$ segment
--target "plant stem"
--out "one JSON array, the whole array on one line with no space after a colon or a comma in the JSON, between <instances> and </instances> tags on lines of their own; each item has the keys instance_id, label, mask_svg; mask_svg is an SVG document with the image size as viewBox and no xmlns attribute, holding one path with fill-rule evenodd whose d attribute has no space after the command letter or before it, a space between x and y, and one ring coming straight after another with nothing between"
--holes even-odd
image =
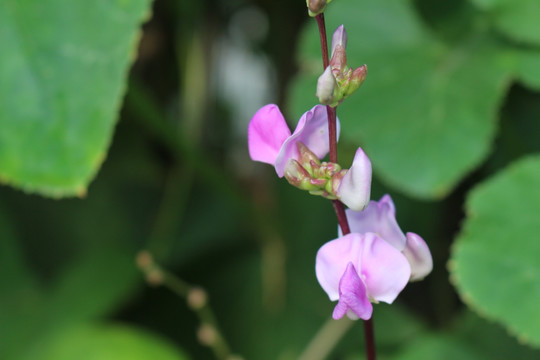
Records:
<instances>
[{"instance_id":1,"label":"plant stem","mask_svg":"<svg viewBox=\"0 0 540 360\"><path fill-rule=\"evenodd\" d=\"M329 134L330 162L338 163L337 152L337 136L336 123L337 113L336 115L337 108L326 106L328 117ZM329 57L327 40L325 22L323 13L316 16L316 20L318 25L320 38L322 58L323 60L323 70L329 66Z\"/></svg>"},{"instance_id":2,"label":"plant stem","mask_svg":"<svg viewBox=\"0 0 540 360\"><path fill-rule=\"evenodd\" d=\"M338 200L333 200L332 202L336 215L337 216L339 225L341 228L343 235L347 235L351 232L350 229L346 216L345 210L343 204Z\"/></svg>"},{"instance_id":3,"label":"plant stem","mask_svg":"<svg viewBox=\"0 0 540 360\"><path fill-rule=\"evenodd\" d=\"M315 17L316 19L319 31L321 47L321 50L323 62L323 70L325 70L327 66L328 68L329 62L329 57L327 41L326 30L325 24L324 13L320 13L322 14L319 14Z\"/></svg>"},{"instance_id":4,"label":"plant stem","mask_svg":"<svg viewBox=\"0 0 540 360\"><path fill-rule=\"evenodd\" d=\"M232 355L229 347L217 324L216 318L212 310L207 301L205 301L200 307L190 306L191 310L197 315L201 324L200 330L205 329L212 331L208 334L210 338L209 341L204 344L209 346L217 359L228 359ZM173 274L162 270L163 277L162 284L179 296L185 299L189 299L190 292L196 288L187 283Z\"/></svg>"},{"instance_id":5,"label":"plant stem","mask_svg":"<svg viewBox=\"0 0 540 360\"><path fill-rule=\"evenodd\" d=\"M207 293L201 288L190 284L162 268L154 261L154 257L147 251L141 251L137 256L136 261L139 268L145 275L147 281L150 285L157 286L161 285L167 288L180 297L186 300L189 308L193 311L198 318L201 324L197 334L201 344L208 346L218 360L241 359L231 353L231 350L218 326L216 318L207 298Z\"/></svg>"},{"instance_id":6,"label":"plant stem","mask_svg":"<svg viewBox=\"0 0 540 360\"><path fill-rule=\"evenodd\" d=\"M369 320L363 320L366 349L366 356L368 360L375 360L376 356L376 352L374 339L373 318L372 316Z\"/></svg>"},{"instance_id":7,"label":"plant stem","mask_svg":"<svg viewBox=\"0 0 540 360\"><path fill-rule=\"evenodd\" d=\"M337 134L336 130L337 116L337 106L334 108L326 105L328 116L329 138L329 152L330 162L338 163L337 148ZM329 66L329 59L327 39L324 16L324 12L316 16L319 31L323 64L323 70ZM376 356L374 337L373 322L371 317L369 320L364 320L364 331L366 347L366 356L368 360L375 360ZM350 233L350 229L343 204L338 200L334 200L333 205L338 221L340 227L344 236Z\"/></svg>"}]
</instances>

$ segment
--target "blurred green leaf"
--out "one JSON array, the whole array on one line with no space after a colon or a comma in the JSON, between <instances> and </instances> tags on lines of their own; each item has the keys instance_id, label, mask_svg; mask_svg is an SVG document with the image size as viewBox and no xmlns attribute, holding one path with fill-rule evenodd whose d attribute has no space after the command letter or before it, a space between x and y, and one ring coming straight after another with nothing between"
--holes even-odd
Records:
<instances>
[{"instance_id":1,"label":"blurred green leaf","mask_svg":"<svg viewBox=\"0 0 540 360\"><path fill-rule=\"evenodd\" d=\"M106 315L120 305L127 297L134 288L140 278L140 275L134 264L134 254L130 254L123 250L107 249L103 248L98 252L88 253L82 258L78 259L64 270L61 277L49 293L46 314L49 322L55 325L70 323L91 319Z\"/></svg>"},{"instance_id":2,"label":"blurred green leaf","mask_svg":"<svg viewBox=\"0 0 540 360\"><path fill-rule=\"evenodd\" d=\"M536 0L472 0L477 6L489 13L490 18L498 29L510 37L516 40L530 43L540 45L540 22L539 18L540 10L540 2Z\"/></svg>"},{"instance_id":3,"label":"blurred green leaf","mask_svg":"<svg viewBox=\"0 0 540 360\"><path fill-rule=\"evenodd\" d=\"M478 360L483 358L480 353L478 353L467 345L454 339L450 336L446 335L427 335L427 334L411 343L398 355L392 358L392 360L410 360L427 359L450 360Z\"/></svg>"},{"instance_id":4,"label":"blurred green leaf","mask_svg":"<svg viewBox=\"0 0 540 360\"><path fill-rule=\"evenodd\" d=\"M0 292L0 296L11 296L20 289L34 283L33 277L26 265L26 262L15 235L12 224L12 220L4 210L3 203L0 207Z\"/></svg>"},{"instance_id":5,"label":"blurred green leaf","mask_svg":"<svg viewBox=\"0 0 540 360\"><path fill-rule=\"evenodd\" d=\"M399 305L399 299L397 303L390 305L382 303L374 306L374 328L376 336L377 347L394 347L411 341L418 337L421 337L427 326L421 322L421 318L406 308Z\"/></svg>"},{"instance_id":6,"label":"blurred green leaf","mask_svg":"<svg viewBox=\"0 0 540 360\"><path fill-rule=\"evenodd\" d=\"M527 50L519 51L518 60L517 72L519 80L525 85L531 88L536 90L540 90L540 51Z\"/></svg>"},{"instance_id":7,"label":"blurred green leaf","mask_svg":"<svg viewBox=\"0 0 540 360\"><path fill-rule=\"evenodd\" d=\"M28 334L32 331L29 327L34 321L28 321L28 317L40 316L43 298L41 290L28 267L12 227L10 219L2 207L3 203L0 207L0 359L9 359L12 351L16 351L17 344L23 345L22 339L26 339Z\"/></svg>"},{"instance_id":8,"label":"blurred green leaf","mask_svg":"<svg viewBox=\"0 0 540 360\"><path fill-rule=\"evenodd\" d=\"M124 301L133 289L138 279L138 273L134 264L133 257L119 251L101 249L101 253L95 254L90 253L74 262L64 270L51 289L41 289L34 285L29 285L8 296L3 296L2 301L9 307L0 307L0 334L4 334L0 339L0 354L9 358L14 358L28 347L42 340L43 336L50 332L107 315Z\"/></svg>"},{"instance_id":9,"label":"blurred green leaf","mask_svg":"<svg viewBox=\"0 0 540 360\"><path fill-rule=\"evenodd\" d=\"M540 242L537 237L540 232L540 222L537 217L540 212L540 194L537 190L540 182L540 157L536 156L520 160L476 188L469 194L466 207L467 217L464 227L455 245L450 266L457 290L465 302L480 313L503 324L523 342L540 345L540 318L537 313L540 300Z\"/></svg>"},{"instance_id":10,"label":"blurred green leaf","mask_svg":"<svg viewBox=\"0 0 540 360\"><path fill-rule=\"evenodd\" d=\"M136 35L139 24L148 15L150 0L101 0L82 2L68 2L61 0L27 1L7 0L0 3L0 41L3 49L0 64L0 180L26 190L50 196L65 196L84 195L88 184L105 158L120 105L129 63L133 60Z\"/></svg>"},{"instance_id":11,"label":"blurred green leaf","mask_svg":"<svg viewBox=\"0 0 540 360\"><path fill-rule=\"evenodd\" d=\"M344 23L349 34L347 49L349 65L356 66L367 63L369 67L369 74L362 88L337 109L342 125L342 139L364 146L373 163L375 173L387 183L411 195L422 198L439 198L445 196L462 178L482 161L488 153L496 128L497 111L508 86L515 61L510 52L502 51L494 40L481 33L471 34L456 47L449 47L434 37L421 23L409 2L390 0L379 1L373 0L363 1L343 0L329 7L327 27L331 32L339 25L334 19ZM316 28L312 26L307 28L302 39L304 44L301 58L302 70L292 89L294 114L298 115L313 105L316 80L321 71L320 49Z\"/></svg>"},{"instance_id":12,"label":"blurred green leaf","mask_svg":"<svg viewBox=\"0 0 540 360\"><path fill-rule=\"evenodd\" d=\"M482 318L471 312L467 311L457 318L457 326L452 332L455 338L478 350L482 354L484 359L489 360L499 359L504 360L509 359L534 360L540 358L540 351L529 347L529 346L520 345L515 338L510 336L506 330L497 324L489 322Z\"/></svg>"},{"instance_id":13,"label":"blurred green leaf","mask_svg":"<svg viewBox=\"0 0 540 360\"><path fill-rule=\"evenodd\" d=\"M473 313L467 311L457 317L454 326L449 330L438 332L426 332L410 341L401 343L402 347L395 356L390 356L391 360L414 359L440 359L455 360L470 359L479 360L516 359L529 360L538 359L539 352L526 346L520 346L515 339L511 337L499 326L482 319Z\"/></svg>"},{"instance_id":14,"label":"blurred green leaf","mask_svg":"<svg viewBox=\"0 0 540 360\"><path fill-rule=\"evenodd\" d=\"M44 337L40 345L30 351L24 359L57 360L144 360L152 359L167 360L184 360L189 359L177 349L164 340L145 331L123 325L102 324L98 325L87 324L67 328Z\"/></svg>"}]
</instances>

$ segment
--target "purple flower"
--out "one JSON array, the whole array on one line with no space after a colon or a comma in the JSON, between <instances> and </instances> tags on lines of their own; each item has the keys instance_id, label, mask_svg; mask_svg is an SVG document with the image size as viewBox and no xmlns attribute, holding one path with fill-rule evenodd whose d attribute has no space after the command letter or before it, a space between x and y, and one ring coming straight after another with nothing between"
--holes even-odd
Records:
<instances>
[{"instance_id":1,"label":"purple flower","mask_svg":"<svg viewBox=\"0 0 540 360\"><path fill-rule=\"evenodd\" d=\"M362 211L354 211L347 208L346 213L350 228L352 233L374 233L391 245L405 256L409 262L411 267L411 281L421 280L431 272L433 265L431 254L427 245L423 239L417 234L409 232L405 235L395 220L395 206L389 194L384 196L378 201L370 201L366 209Z\"/></svg>"},{"instance_id":2,"label":"purple flower","mask_svg":"<svg viewBox=\"0 0 540 360\"><path fill-rule=\"evenodd\" d=\"M279 177L283 177L285 169L290 159L299 161L300 155L296 143L301 142L320 159L327 155L329 151L328 119L326 108L321 105L317 105L302 115L295 130L292 135L281 112L277 105L271 104L260 108L250 121L248 129L248 141L249 153L252 160L267 163L274 166ZM337 121L337 132L339 136L339 121Z\"/></svg>"},{"instance_id":3,"label":"purple flower","mask_svg":"<svg viewBox=\"0 0 540 360\"><path fill-rule=\"evenodd\" d=\"M332 315L334 319L339 319L345 315L353 319L361 318L366 320L371 317L373 309L371 302L383 301L391 304L408 282L411 271L409 263L404 255L376 234L369 232L364 234L352 233L338 238L327 243L320 248L316 258L316 275L319 283L332 301L338 300Z\"/></svg>"}]
</instances>

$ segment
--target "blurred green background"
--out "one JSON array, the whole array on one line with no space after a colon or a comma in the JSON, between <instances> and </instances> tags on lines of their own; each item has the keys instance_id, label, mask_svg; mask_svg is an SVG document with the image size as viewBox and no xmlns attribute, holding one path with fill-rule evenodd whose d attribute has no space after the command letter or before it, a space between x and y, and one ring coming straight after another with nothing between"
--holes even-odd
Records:
<instances>
[{"instance_id":1,"label":"blurred green background","mask_svg":"<svg viewBox=\"0 0 540 360\"><path fill-rule=\"evenodd\" d=\"M274 168L249 160L245 133L251 115L269 101L279 104L293 129L299 116L316 103L314 84L322 69L314 20L308 17L304 1L276 0L125 0L88 2L1 0L0 11L0 173L0 265L0 359L214 359L214 354L196 338L200 322L183 299L164 287L149 286L134 260L141 249L150 251L160 266L189 284L203 286L221 331L234 353L245 359L297 359L334 309L313 274L315 254L321 245L336 237L336 219L329 202L297 190L275 176ZM380 359L538 359L540 339L540 291L539 220L540 141L540 5L533 0L410 1L334 0L326 12L329 34L342 22L349 31L348 55L350 67L367 63L370 71L364 86L337 110L342 126L340 161L347 168L357 146L363 146L374 163L373 200L389 192L396 203L398 221L404 231L419 233L430 246L436 267L423 282L408 285L394 305L377 304L373 316ZM363 359L362 323L355 323L331 350L328 359ZM347 325L335 325L328 331L337 333Z\"/></svg>"}]
</instances>

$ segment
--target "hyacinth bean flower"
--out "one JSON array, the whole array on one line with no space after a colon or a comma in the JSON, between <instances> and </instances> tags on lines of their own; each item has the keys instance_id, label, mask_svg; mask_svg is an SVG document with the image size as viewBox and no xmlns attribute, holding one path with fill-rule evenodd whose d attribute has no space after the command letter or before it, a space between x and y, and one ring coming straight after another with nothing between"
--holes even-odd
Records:
<instances>
[{"instance_id":1,"label":"hyacinth bean flower","mask_svg":"<svg viewBox=\"0 0 540 360\"><path fill-rule=\"evenodd\" d=\"M326 108L321 105L317 105L302 115L294 132L291 133L282 114L277 105L269 104L258 110L251 120L248 127L248 141L249 153L252 160L267 163L273 165L279 177L283 177L287 164L291 159L300 160L300 154L296 143L301 141L319 160L329 153L328 118ZM339 121L337 121L337 133L339 137Z\"/></svg>"},{"instance_id":2,"label":"hyacinth bean flower","mask_svg":"<svg viewBox=\"0 0 540 360\"><path fill-rule=\"evenodd\" d=\"M346 315L353 320L359 318L367 320L371 317L373 309L372 302L382 301L391 304L409 281L411 270L408 260L403 254L376 234L369 232L364 234L352 233L338 238L327 243L320 248L316 258L316 276L321 286L332 301L339 300L333 311L332 317L337 320Z\"/></svg>"},{"instance_id":3,"label":"hyacinth bean flower","mask_svg":"<svg viewBox=\"0 0 540 360\"><path fill-rule=\"evenodd\" d=\"M403 254L409 262L411 269L411 276L410 281L416 281L421 280L430 273L433 267L432 257L428 247L424 240L417 234L409 232L405 235L400 228L395 217L395 206L389 194L384 196L378 201L370 201L368 207L363 211L356 211L349 209L346 210L346 214L349 224L351 232L360 234L369 233L374 233Z\"/></svg>"},{"instance_id":4,"label":"hyacinth bean flower","mask_svg":"<svg viewBox=\"0 0 540 360\"><path fill-rule=\"evenodd\" d=\"M314 195L319 195L332 200L339 199L350 208L356 210L362 210L367 206L370 196L372 170L370 160L360 147L356 153L350 170L342 169L338 164L320 161L329 151L328 122L326 107L320 105L316 106L302 116L293 134L291 134L283 116L276 105L271 104L263 107L252 117L248 129L248 144L250 156L253 160L273 165L279 177L285 176L289 183ZM336 127L339 135L339 120Z\"/></svg>"}]
</instances>

